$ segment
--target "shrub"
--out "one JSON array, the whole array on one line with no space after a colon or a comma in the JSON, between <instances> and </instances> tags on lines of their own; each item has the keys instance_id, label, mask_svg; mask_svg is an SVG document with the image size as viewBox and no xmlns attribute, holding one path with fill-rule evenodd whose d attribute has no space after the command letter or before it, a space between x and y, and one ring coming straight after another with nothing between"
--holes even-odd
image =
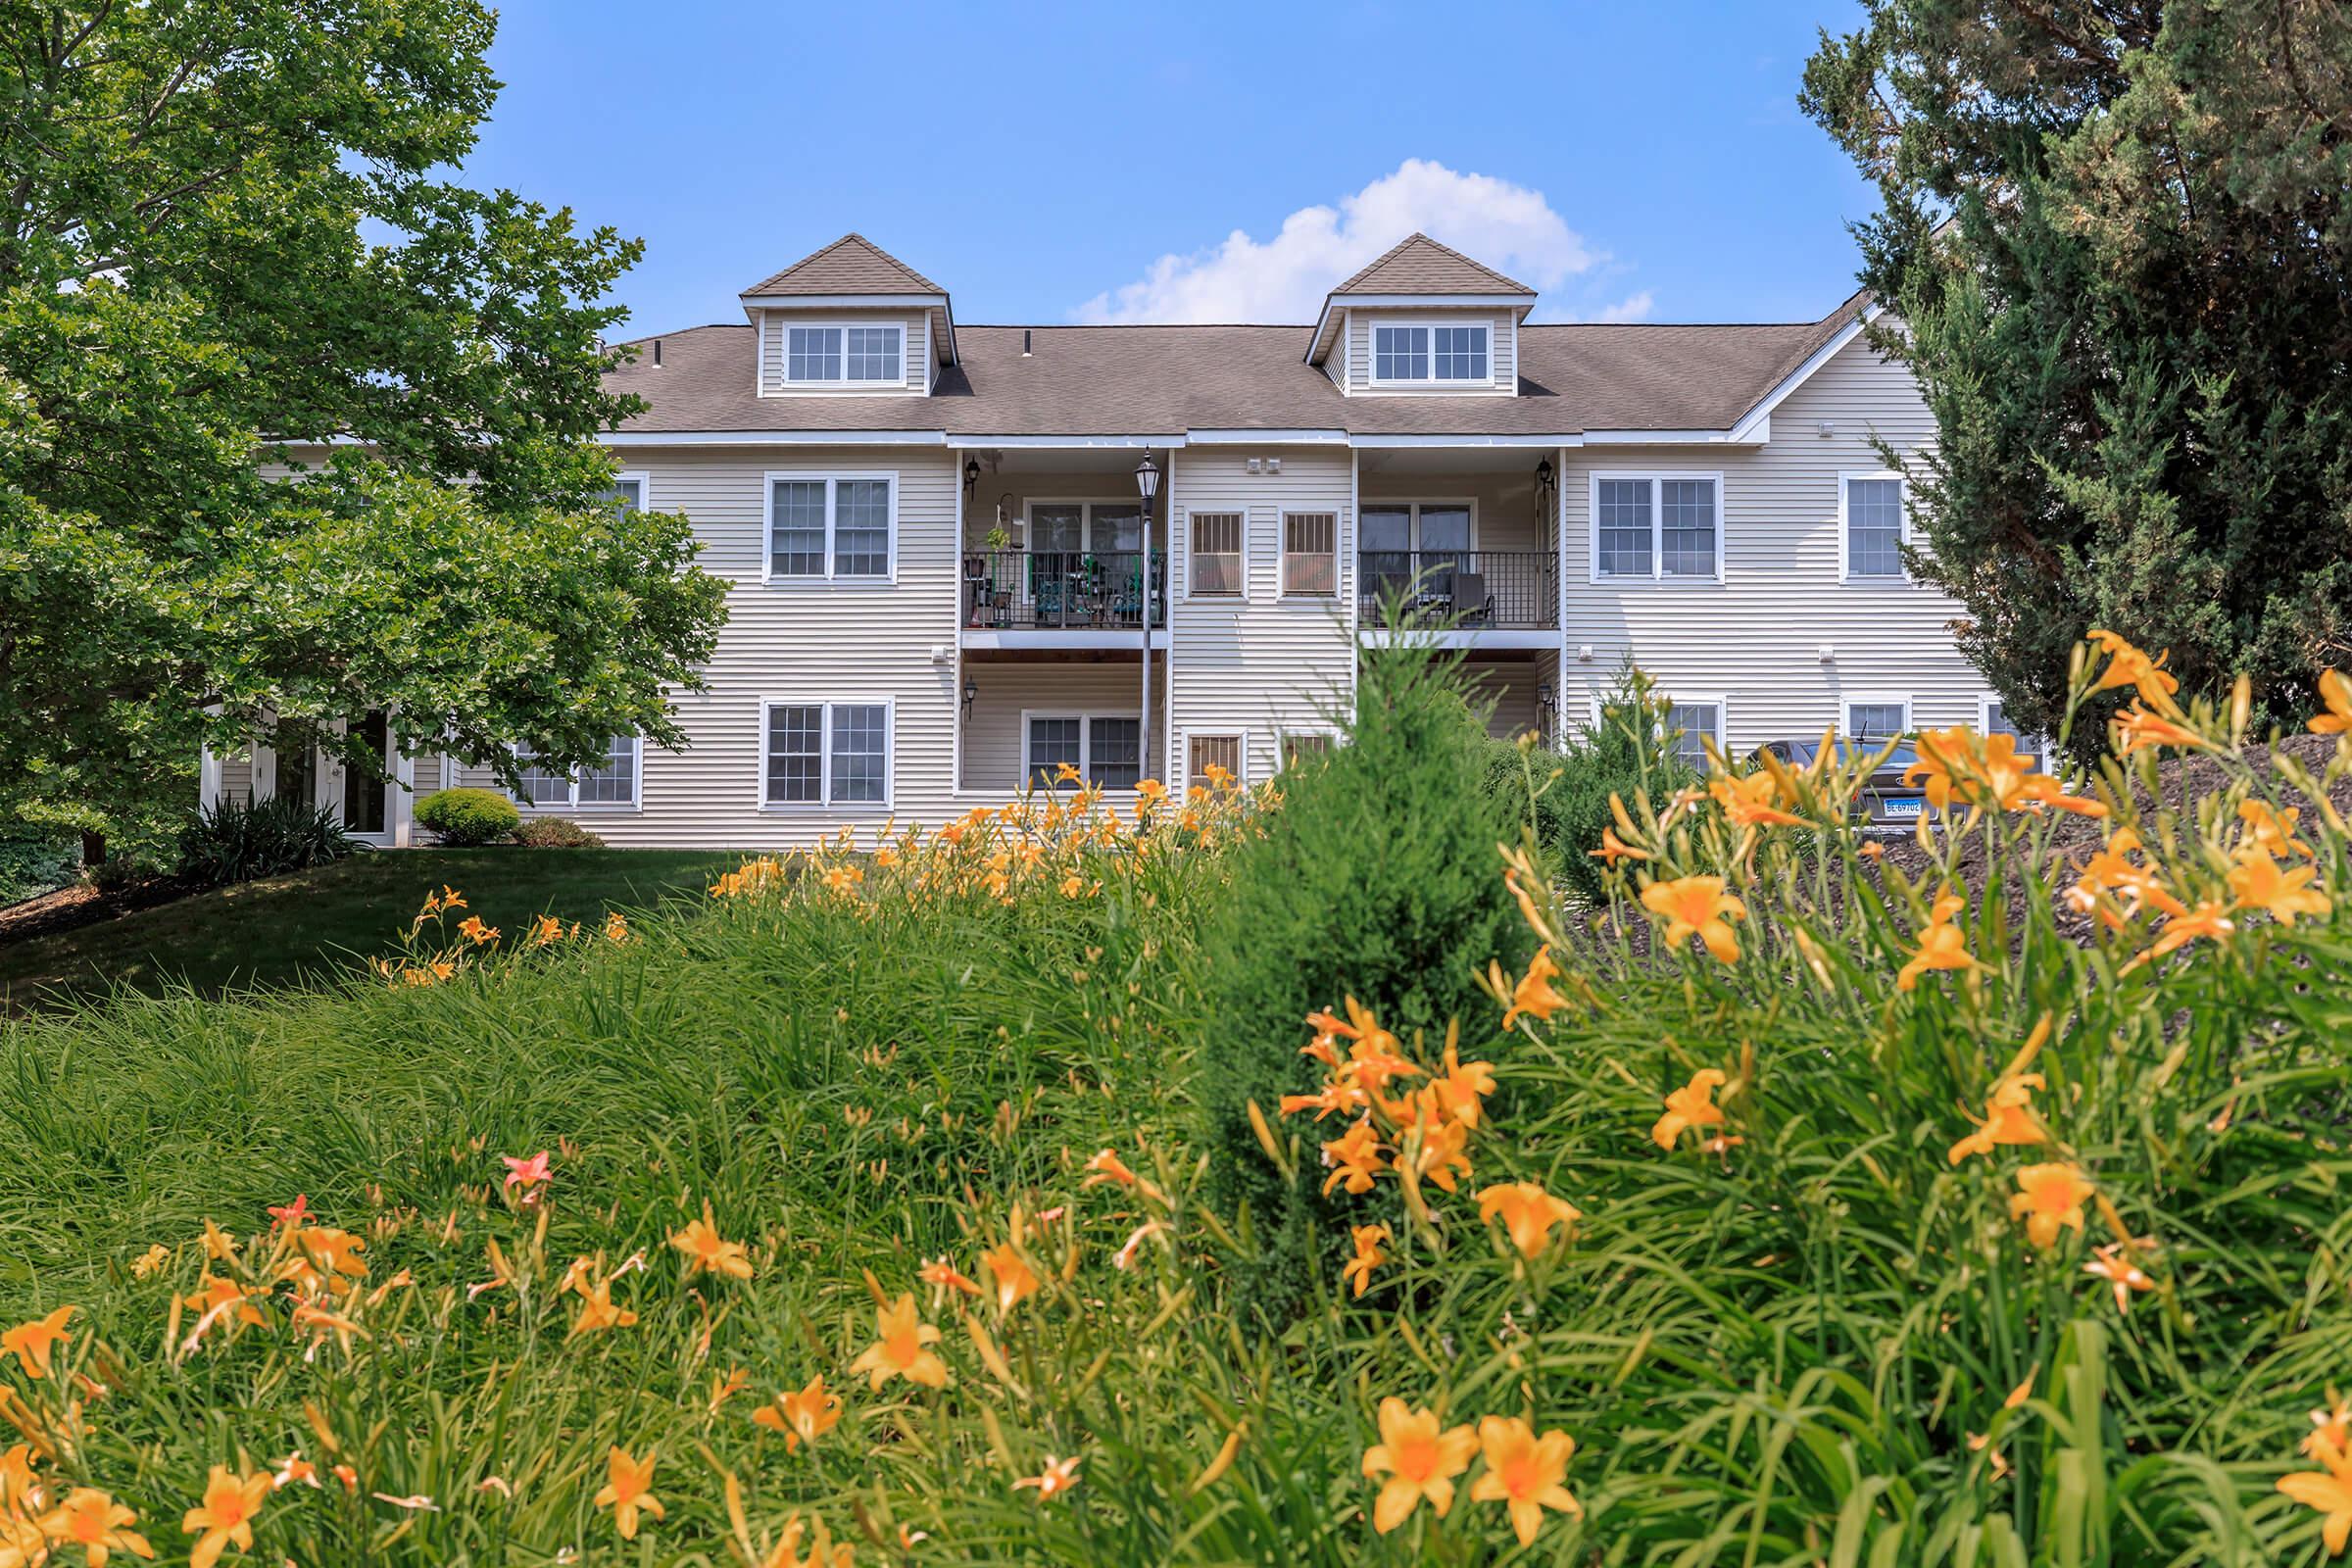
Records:
<instances>
[{"instance_id":1,"label":"shrub","mask_svg":"<svg viewBox=\"0 0 2352 1568\"><path fill-rule=\"evenodd\" d=\"M1274 1315L1287 1309L1308 1286L1314 1238L1331 1236L1336 1205L1315 1195L1315 1175L1286 1180L1264 1159L1249 1114L1252 1102L1269 1118L1282 1096L1309 1088L1313 1065L1299 1056L1305 1015L1353 996L1407 1040L1415 1028L1438 1032L1478 999L1477 973L1490 957L1515 963L1532 946L1496 874L1496 844L1518 836L1510 811L1485 785L1490 750L1479 717L1461 696L1459 658L1409 639L1402 647L1362 649L1359 694L1345 745L1334 748L1318 767L1286 774L1285 800L1260 838L1236 851L1229 893L1204 943L1205 1004L1201 1026L1201 1102L1212 1149L1212 1187L1223 1205L1249 1204L1262 1257L1247 1267L1251 1301Z\"/></svg>"},{"instance_id":2,"label":"shrub","mask_svg":"<svg viewBox=\"0 0 2352 1568\"><path fill-rule=\"evenodd\" d=\"M218 886L304 869L350 856L362 847L346 833L334 810L286 798L272 798L256 801L230 801L203 810L178 836L178 875L199 886Z\"/></svg>"},{"instance_id":3,"label":"shrub","mask_svg":"<svg viewBox=\"0 0 2352 1568\"><path fill-rule=\"evenodd\" d=\"M1579 726L1539 805L1537 825L1557 876L1572 894L1593 903L1602 897L1602 866L1592 856L1612 818L1608 800L1613 794L1631 803L1643 794L1660 803L1697 777L1674 750L1678 734L1667 727L1668 703L1657 695L1649 678L1628 662L1603 698L1598 723Z\"/></svg>"},{"instance_id":4,"label":"shrub","mask_svg":"<svg viewBox=\"0 0 2352 1568\"><path fill-rule=\"evenodd\" d=\"M438 844L453 847L471 847L497 842L514 833L521 821L521 814L512 800L497 791L479 788L449 788L426 795L415 805L415 821L435 835Z\"/></svg>"},{"instance_id":5,"label":"shrub","mask_svg":"<svg viewBox=\"0 0 2352 1568\"><path fill-rule=\"evenodd\" d=\"M0 835L0 906L27 900L71 885L78 874L80 854L78 845L73 839L53 837L35 832L11 832Z\"/></svg>"},{"instance_id":6,"label":"shrub","mask_svg":"<svg viewBox=\"0 0 2352 1568\"><path fill-rule=\"evenodd\" d=\"M606 847L600 836L566 817L535 817L521 823L513 834L514 842L524 847L560 849L600 849Z\"/></svg>"}]
</instances>

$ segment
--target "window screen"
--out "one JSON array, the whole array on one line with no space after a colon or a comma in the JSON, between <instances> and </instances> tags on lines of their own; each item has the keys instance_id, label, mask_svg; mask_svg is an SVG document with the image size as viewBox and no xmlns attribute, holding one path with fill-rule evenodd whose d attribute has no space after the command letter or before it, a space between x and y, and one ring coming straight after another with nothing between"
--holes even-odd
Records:
<instances>
[{"instance_id":1,"label":"window screen","mask_svg":"<svg viewBox=\"0 0 2352 1568\"><path fill-rule=\"evenodd\" d=\"M787 330L787 379L794 381L836 381L842 379L842 332L840 328L792 327Z\"/></svg>"},{"instance_id":2,"label":"window screen","mask_svg":"<svg viewBox=\"0 0 2352 1568\"><path fill-rule=\"evenodd\" d=\"M1692 704L1677 703L1670 706L1667 716L1667 726L1670 731L1680 731L1674 742L1678 756L1690 766L1703 772L1709 764L1704 742L1711 740L1721 749L1721 706L1711 703Z\"/></svg>"},{"instance_id":3,"label":"window screen","mask_svg":"<svg viewBox=\"0 0 2352 1568\"><path fill-rule=\"evenodd\" d=\"M1904 570L1899 549L1902 530L1901 481L1893 478L1858 478L1846 480L1847 570L1850 577L1900 577Z\"/></svg>"},{"instance_id":4,"label":"window screen","mask_svg":"<svg viewBox=\"0 0 2352 1568\"><path fill-rule=\"evenodd\" d=\"M1882 742L1895 738L1907 731L1906 705L1899 703L1856 702L1847 705L1846 730L1849 737L1859 741Z\"/></svg>"},{"instance_id":5,"label":"window screen","mask_svg":"<svg viewBox=\"0 0 2352 1568\"><path fill-rule=\"evenodd\" d=\"M1336 514L1286 514L1284 520L1284 591L1291 594L1329 595L1337 592L1336 550Z\"/></svg>"},{"instance_id":6,"label":"window screen","mask_svg":"<svg viewBox=\"0 0 2352 1568\"><path fill-rule=\"evenodd\" d=\"M1604 479L1597 482L1597 572L1603 576L1652 576L1651 539L1652 531L1650 480Z\"/></svg>"},{"instance_id":7,"label":"window screen","mask_svg":"<svg viewBox=\"0 0 2352 1568\"><path fill-rule=\"evenodd\" d=\"M816 804L821 802L823 707L819 705L774 705L767 710L766 799L773 804Z\"/></svg>"},{"instance_id":8,"label":"window screen","mask_svg":"<svg viewBox=\"0 0 2352 1568\"><path fill-rule=\"evenodd\" d=\"M1195 513L1192 517L1192 593L1201 596L1237 596L1243 591L1243 514L1236 513Z\"/></svg>"},{"instance_id":9,"label":"window screen","mask_svg":"<svg viewBox=\"0 0 2352 1568\"><path fill-rule=\"evenodd\" d=\"M1194 735L1189 739L1188 783L1206 786L1209 782L1208 770L1213 767L1220 768L1236 783L1241 779L1243 770L1243 749L1241 736L1236 735Z\"/></svg>"}]
</instances>

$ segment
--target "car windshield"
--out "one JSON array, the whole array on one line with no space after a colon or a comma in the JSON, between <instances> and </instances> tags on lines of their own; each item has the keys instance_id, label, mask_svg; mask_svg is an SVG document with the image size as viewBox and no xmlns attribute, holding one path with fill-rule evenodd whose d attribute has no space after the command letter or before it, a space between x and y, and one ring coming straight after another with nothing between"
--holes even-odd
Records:
<instances>
[{"instance_id":1,"label":"car windshield","mask_svg":"<svg viewBox=\"0 0 2352 1568\"><path fill-rule=\"evenodd\" d=\"M1883 741L1839 739L1835 744L1838 761L1848 765L1878 757L1886 744ZM1819 740L1780 742L1770 749L1785 755L1787 760L1798 766L1810 765L1821 749ZM1917 760L1917 755L1909 741L1895 744L1879 765L1881 769L1905 767Z\"/></svg>"}]
</instances>

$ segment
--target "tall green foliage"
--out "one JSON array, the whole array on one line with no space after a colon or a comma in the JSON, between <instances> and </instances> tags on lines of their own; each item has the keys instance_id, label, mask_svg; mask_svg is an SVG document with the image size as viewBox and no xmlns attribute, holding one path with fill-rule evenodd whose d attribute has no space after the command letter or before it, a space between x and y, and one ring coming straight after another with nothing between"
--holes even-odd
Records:
<instances>
[{"instance_id":1,"label":"tall green foliage","mask_svg":"<svg viewBox=\"0 0 2352 1568\"><path fill-rule=\"evenodd\" d=\"M2216 690L2242 669L2273 717L2308 710L2318 672L2352 649L2352 30L2337 0L2218 0L2054 7L2029 0L1955 7L1940 0L1869 0L1861 27L1823 44L1807 69L1802 103L1879 184L1886 210L1859 227L1867 282L1902 321L1880 340L1917 372L1939 430L1914 509L1926 542L1913 568L1967 607L1959 641L2027 728L2054 732L2074 640L2102 625L2171 653L2190 689Z\"/></svg>"},{"instance_id":2,"label":"tall green foliage","mask_svg":"<svg viewBox=\"0 0 2352 1568\"><path fill-rule=\"evenodd\" d=\"M1459 659L1409 640L1409 646L1362 649L1357 702L1345 746L1286 776L1285 801L1261 837L1236 851L1231 891L1203 941L1205 985L1200 1092L1213 1149L1211 1187L1227 1209L1248 1202L1259 1249L1246 1292L1258 1307L1278 1313L1298 1298L1347 1199L1318 1197L1321 1174L1311 1163L1289 1181L1262 1154L1248 1110L1252 1102L1272 1121L1281 1096L1311 1089L1318 1074L1298 1053L1308 1037L1301 1018L1352 995L1407 1041L1416 1028L1440 1038L1449 1018L1488 1006L1475 979L1486 958L1515 963L1533 947L1500 879L1496 844L1519 839L1518 808L1485 786L1490 742L1461 694Z\"/></svg>"},{"instance_id":3,"label":"tall green foliage","mask_svg":"<svg viewBox=\"0 0 2352 1568\"><path fill-rule=\"evenodd\" d=\"M189 809L200 740L238 745L265 715L340 720L395 705L462 753L509 766L506 742L528 741L560 767L600 757L613 732L675 741L663 684L694 685L722 615L722 586L696 570L685 519L603 506L612 465L595 438L637 406L604 391L599 336L622 316L604 296L641 247L507 191L478 191L449 180L493 106L492 14L475 0L199 0L145 7L79 1L0 9L0 810L28 822L157 840ZM301 484L273 483L261 468L292 442L358 441Z\"/></svg>"}]
</instances>

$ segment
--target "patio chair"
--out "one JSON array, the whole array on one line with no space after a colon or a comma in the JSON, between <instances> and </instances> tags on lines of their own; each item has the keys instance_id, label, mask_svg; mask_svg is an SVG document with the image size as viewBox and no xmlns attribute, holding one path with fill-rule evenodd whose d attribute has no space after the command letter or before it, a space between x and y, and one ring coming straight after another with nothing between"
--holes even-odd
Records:
<instances>
[{"instance_id":1,"label":"patio chair","mask_svg":"<svg viewBox=\"0 0 2352 1568\"><path fill-rule=\"evenodd\" d=\"M1452 614L1464 623L1487 623L1493 619L1494 601L1487 591L1485 573L1457 570L1450 573L1450 607Z\"/></svg>"}]
</instances>

